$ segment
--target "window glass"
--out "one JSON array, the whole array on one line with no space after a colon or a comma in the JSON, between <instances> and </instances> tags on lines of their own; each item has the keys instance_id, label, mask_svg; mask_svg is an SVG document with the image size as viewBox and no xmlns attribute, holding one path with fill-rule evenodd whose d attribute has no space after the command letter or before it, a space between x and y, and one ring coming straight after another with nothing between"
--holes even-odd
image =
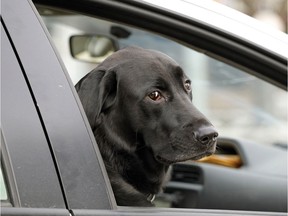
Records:
<instances>
[{"instance_id":1,"label":"window glass","mask_svg":"<svg viewBox=\"0 0 288 216\"><path fill-rule=\"evenodd\" d=\"M1 165L0 174L0 197L1 201L8 200L7 190L6 187L2 171L2 167Z\"/></svg>"},{"instance_id":2,"label":"window glass","mask_svg":"<svg viewBox=\"0 0 288 216\"><path fill-rule=\"evenodd\" d=\"M194 103L208 118L215 125L221 136L245 139L257 142L263 144L275 144L287 146L287 99L285 91L243 71L200 53L173 41L151 33L126 26L98 19L80 15L74 15L46 9L39 9L43 19L55 43L66 66L74 84L99 63L99 59L106 57L115 49L120 49L127 46L134 45L161 51L165 53L177 61L183 68L192 81ZM85 50L85 54L78 58L74 54L76 49L76 52ZM83 42L79 43L73 43L78 40ZM90 43L83 43L84 39ZM94 46L91 50L91 42ZM79 45L73 48L73 44Z\"/></svg>"},{"instance_id":3,"label":"window glass","mask_svg":"<svg viewBox=\"0 0 288 216\"><path fill-rule=\"evenodd\" d=\"M8 195L7 188L4 176L5 173L3 173L3 161L1 160L5 160L3 158L2 148L4 147L1 145L4 145L4 141L1 129L0 127L0 137L1 135L0 144L0 164L1 162L0 167L0 200L3 201L7 201L8 199Z\"/></svg>"}]
</instances>

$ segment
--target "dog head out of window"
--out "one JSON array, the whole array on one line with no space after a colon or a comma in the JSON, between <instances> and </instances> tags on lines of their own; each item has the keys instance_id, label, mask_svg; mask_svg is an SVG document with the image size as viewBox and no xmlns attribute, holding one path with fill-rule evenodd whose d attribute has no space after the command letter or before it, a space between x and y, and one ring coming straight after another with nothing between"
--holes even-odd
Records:
<instances>
[{"instance_id":1,"label":"dog head out of window","mask_svg":"<svg viewBox=\"0 0 288 216\"><path fill-rule=\"evenodd\" d=\"M109 164L109 168L116 167L118 173L139 191L146 194L158 192L161 184L161 180L154 181L155 189L143 188L135 183L138 177L142 182L146 177L148 182L152 179L147 173L153 173L162 179L164 175L152 170L168 166L173 163L188 160L195 160L211 154L215 151L216 141L218 134L213 126L199 110L192 103L192 83L180 66L172 59L165 54L152 50L148 50L136 47L128 47L113 54L87 75L75 86L77 90L98 144L106 165ZM112 164L111 158L117 158L124 164L121 169ZM131 170L137 174L127 174L126 169ZM146 173L141 173L138 169L145 171ZM118 158L125 155L123 160ZM151 184L148 188L154 188ZM130 165L133 160L134 166Z\"/></svg>"}]
</instances>

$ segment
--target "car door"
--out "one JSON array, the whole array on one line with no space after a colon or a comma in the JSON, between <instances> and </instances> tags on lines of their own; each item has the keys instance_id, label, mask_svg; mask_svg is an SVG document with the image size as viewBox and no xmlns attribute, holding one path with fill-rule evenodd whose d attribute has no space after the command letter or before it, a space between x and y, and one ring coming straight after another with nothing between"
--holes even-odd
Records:
<instances>
[{"instance_id":1,"label":"car door","mask_svg":"<svg viewBox=\"0 0 288 216\"><path fill-rule=\"evenodd\" d=\"M6 204L14 206L32 207L36 206L41 207L55 206L61 208L65 206L60 184L50 151L45 131L42 124L30 90L22 70L21 63L17 58L17 54L11 45L7 33L4 29L4 23L1 23L1 36L2 52L1 89L1 143L2 165L1 169L6 177ZM52 193L48 193L46 197L41 195L50 189ZM32 174L33 179L28 178ZM35 171L36 175L31 173Z\"/></svg>"},{"instance_id":2,"label":"car door","mask_svg":"<svg viewBox=\"0 0 288 216\"><path fill-rule=\"evenodd\" d=\"M29 84L25 76L25 72L22 64L8 32L4 20L1 19L1 52L2 56L1 61L1 154L1 172L2 176L1 185L1 200L2 212L5 212L5 206L9 212L20 215L25 212L29 214L34 215L30 208L47 208L52 207L56 208L64 209L50 212L56 215L69 215L69 213L65 208L65 202L54 161L51 155L50 148L45 131L39 115L39 111L35 105L35 99L32 94ZM38 211L39 216L46 211ZM19 210L19 208L25 208L25 210ZM52 193L45 193L49 191Z\"/></svg>"}]
</instances>

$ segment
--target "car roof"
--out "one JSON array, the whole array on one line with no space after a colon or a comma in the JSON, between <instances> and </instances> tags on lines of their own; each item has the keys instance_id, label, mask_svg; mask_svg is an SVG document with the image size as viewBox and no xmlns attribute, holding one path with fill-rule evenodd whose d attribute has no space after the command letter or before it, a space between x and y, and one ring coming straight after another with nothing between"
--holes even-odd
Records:
<instances>
[{"instance_id":1,"label":"car roof","mask_svg":"<svg viewBox=\"0 0 288 216\"><path fill-rule=\"evenodd\" d=\"M134 0L167 11L204 24L220 31L228 34L253 45L270 52L282 58L288 58L288 35L265 24L253 18L233 9L226 6L210 0L204 0L200 1L194 0L175 0L171 1L161 0Z\"/></svg>"}]
</instances>

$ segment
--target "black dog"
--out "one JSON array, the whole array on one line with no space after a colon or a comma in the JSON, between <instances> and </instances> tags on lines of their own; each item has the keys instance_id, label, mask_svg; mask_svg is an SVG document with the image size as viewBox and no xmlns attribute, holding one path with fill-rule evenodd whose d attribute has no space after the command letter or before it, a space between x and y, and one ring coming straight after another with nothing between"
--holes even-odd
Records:
<instances>
[{"instance_id":1,"label":"black dog","mask_svg":"<svg viewBox=\"0 0 288 216\"><path fill-rule=\"evenodd\" d=\"M196 109L192 103L191 83L178 64L166 55L159 52L135 47L129 47L113 54L80 81L76 86L80 98L82 102L101 152L112 186L118 205L139 206L153 206L150 198L161 190L168 167L173 163L192 159L197 160L204 156L211 155L215 150L217 133L209 121Z\"/></svg>"}]
</instances>

